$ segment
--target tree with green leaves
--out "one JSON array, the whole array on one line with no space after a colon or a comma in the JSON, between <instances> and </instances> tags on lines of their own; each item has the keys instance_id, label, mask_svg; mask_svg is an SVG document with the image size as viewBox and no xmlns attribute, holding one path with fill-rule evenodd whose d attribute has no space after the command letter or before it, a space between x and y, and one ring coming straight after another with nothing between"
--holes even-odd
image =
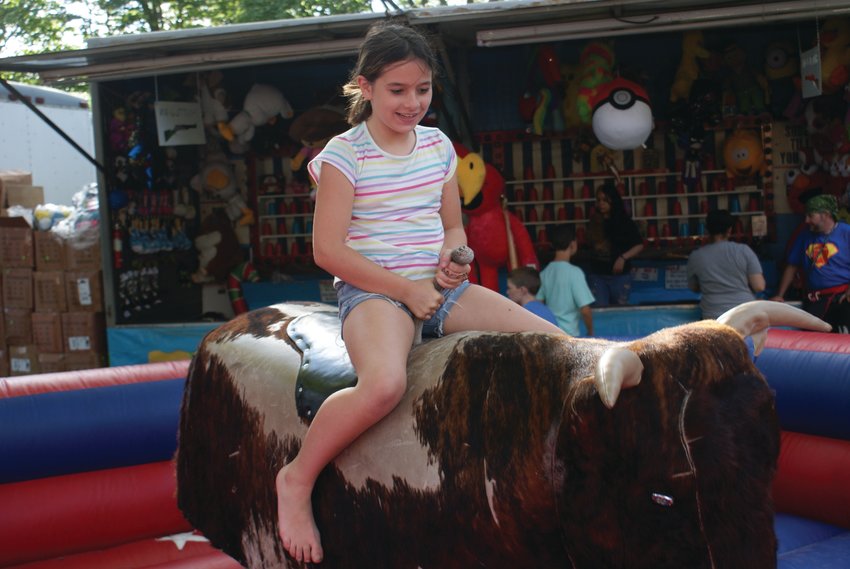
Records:
<instances>
[{"instance_id":1,"label":"tree with green leaves","mask_svg":"<svg viewBox=\"0 0 850 569\"><path fill-rule=\"evenodd\" d=\"M20 55L69 48L65 37L76 32L72 24L75 18L65 10L62 0L3 0L0 4L0 55Z\"/></svg>"},{"instance_id":2,"label":"tree with green leaves","mask_svg":"<svg viewBox=\"0 0 850 569\"><path fill-rule=\"evenodd\" d=\"M150 32L284 19L369 12L374 8L371 0L71 0L1 0L0 5L0 57L48 52L82 48L86 39L93 37ZM448 0L380 0L388 11L447 5ZM470 5L474 0L465 0Z\"/></svg>"}]
</instances>

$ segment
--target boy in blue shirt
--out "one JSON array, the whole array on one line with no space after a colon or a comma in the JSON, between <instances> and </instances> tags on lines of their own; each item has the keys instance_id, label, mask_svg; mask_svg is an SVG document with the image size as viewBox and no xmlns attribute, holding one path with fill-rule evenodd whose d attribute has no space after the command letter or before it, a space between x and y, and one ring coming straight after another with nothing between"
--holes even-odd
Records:
<instances>
[{"instance_id":1,"label":"boy in blue shirt","mask_svg":"<svg viewBox=\"0 0 850 569\"><path fill-rule=\"evenodd\" d=\"M507 286L506 293L508 297L528 310L557 326L559 325L556 317L548 307L542 302L536 299L536 295L540 287L540 274L534 267L519 267L511 271L507 278Z\"/></svg>"},{"instance_id":2,"label":"boy in blue shirt","mask_svg":"<svg viewBox=\"0 0 850 569\"><path fill-rule=\"evenodd\" d=\"M537 295L537 299L545 301L557 318L559 327L571 336L579 336L579 314L584 322L588 336L593 336L593 320L590 306L595 299L589 288L584 272L569 261L578 250L578 244L572 227L568 225L559 225L553 229L551 239L555 252L555 257L541 273L541 288Z\"/></svg>"}]
</instances>

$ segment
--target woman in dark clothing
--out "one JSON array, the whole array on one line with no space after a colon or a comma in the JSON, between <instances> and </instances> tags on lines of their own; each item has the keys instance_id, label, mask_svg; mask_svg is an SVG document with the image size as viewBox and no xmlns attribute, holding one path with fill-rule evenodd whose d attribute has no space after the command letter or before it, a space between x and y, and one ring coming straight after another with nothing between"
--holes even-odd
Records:
<instances>
[{"instance_id":1,"label":"woman in dark clothing","mask_svg":"<svg viewBox=\"0 0 850 569\"><path fill-rule=\"evenodd\" d=\"M606 184L597 190L595 210L589 221L588 238L590 249L586 270L588 283L596 301L592 306L596 307L627 304L631 287L630 260L643 250L643 241L638 228L626 210L622 199L616 189L611 185Z\"/></svg>"}]
</instances>

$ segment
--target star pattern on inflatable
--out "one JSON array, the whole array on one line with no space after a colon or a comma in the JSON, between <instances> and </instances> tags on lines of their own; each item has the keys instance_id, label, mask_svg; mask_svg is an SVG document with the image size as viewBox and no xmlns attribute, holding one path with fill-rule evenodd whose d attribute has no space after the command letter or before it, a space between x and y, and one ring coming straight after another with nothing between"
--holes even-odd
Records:
<instances>
[{"instance_id":1,"label":"star pattern on inflatable","mask_svg":"<svg viewBox=\"0 0 850 569\"><path fill-rule=\"evenodd\" d=\"M172 541L181 552L184 548L187 542L207 542L208 540L203 536L189 531L159 538L156 538L156 541Z\"/></svg>"}]
</instances>

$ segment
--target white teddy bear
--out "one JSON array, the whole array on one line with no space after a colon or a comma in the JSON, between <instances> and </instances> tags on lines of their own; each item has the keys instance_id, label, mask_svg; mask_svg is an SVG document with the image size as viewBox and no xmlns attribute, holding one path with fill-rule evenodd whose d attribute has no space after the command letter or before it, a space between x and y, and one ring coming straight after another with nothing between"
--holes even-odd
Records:
<instances>
[{"instance_id":1,"label":"white teddy bear","mask_svg":"<svg viewBox=\"0 0 850 569\"><path fill-rule=\"evenodd\" d=\"M244 145L254 137L256 127L266 124L273 124L278 116L288 119L293 116L293 110L290 104L278 89L272 86L261 84L255 84L251 88L245 98L242 110L227 123L221 121L218 125L221 135L230 142L234 142L240 145Z\"/></svg>"}]
</instances>

